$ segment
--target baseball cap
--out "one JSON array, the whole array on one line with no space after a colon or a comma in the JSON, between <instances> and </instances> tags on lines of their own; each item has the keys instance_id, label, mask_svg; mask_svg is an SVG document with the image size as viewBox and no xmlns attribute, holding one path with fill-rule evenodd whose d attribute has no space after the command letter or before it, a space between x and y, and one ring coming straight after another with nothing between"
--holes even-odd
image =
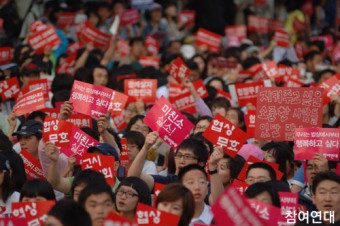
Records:
<instances>
[{"instance_id":1,"label":"baseball cap","mask_svg":"<svg viewBox=\"0 0 340 226\"><path fill-rule=\"evenodd\" d=\"M38 74L39 74L38 66L35 64L28 64L24 66L22 70L22 75L28 75L33 73Z\"/></svg>"},{"instance_id":2,"label":"baseball cap","mask_svg":"<svg viewBox=\"0 0 340 226\"><path fill-rule=\"evenodd\" d=\"M115 148L108 144L104 143L100 143L95 146L88 148L87 153L92 153L96 150L98 150L104 155L113 156L115 157L115 161L119 161L119 156Z\"/></svg>"},{"instance_id":3,"label":"baseball cap","mask_svg":"<svg viewBox=\"0 0 340 226\"><path fill-rule=\"evenodd\" d=\"M27 120L22 126L20 130L12 134L13 136L16 135L25 136L29 136L37 134L42 134L43 123L39 121L31 120Z\"/></svg>"}]
</instances>

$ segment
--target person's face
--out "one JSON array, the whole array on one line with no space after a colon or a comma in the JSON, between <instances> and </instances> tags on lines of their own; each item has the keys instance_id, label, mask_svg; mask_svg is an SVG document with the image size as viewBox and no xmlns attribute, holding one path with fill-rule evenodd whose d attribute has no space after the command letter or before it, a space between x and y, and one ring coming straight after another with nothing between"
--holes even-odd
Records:
<instances>
[{"instance_id":1,"label":"person's face","mask_svg":"<svg viewBox=\"0 0 340 226\"><path fill-rule=\"evenodd\" d=\"M243 123L240 123L238 115L238 112L236 110L232 109L231 109L227 111L226 115L226 119L227 119L232 123L238 127L242 127L243 125Z\"/></svg>"},{"instance_id":2,"label":"person's face","mask_svg":"<svg viewBox=\"0 0 340 226\"><path fill-rule=\"evenodd\" d=\"M129 122L133 116L134 117L136 114L137 116L137 111L136 104L134 103L131 103L127 104L127 105L125 109L125 119L126 123L130 123Z\"/></svg>"},{"instance_id":3,"label":"person's face","mask_svg":"<svg viewBox=\"0 0 340 226\"><path fill-rule=\"evenodd\" d=\"M199 68L200 73L203 73L205 65L205 64L204 60L200 57L196 57L192 60L197 63Z\"/></svg>"},{"instance_id":4,"label":"person's face","mask_svg":"<svg viewBox=\"0 0 340 226\"><path fill-rule=\"evenodd\" d=\"M39 153L38 152L39 141L35 135L30 135L32 136L21 136L19 140L20 145L22 149L26 149L28 152L34 156L35 156Z\"/></svg>"},{"instance_id":5,"label":"person's face","mask_svg":"<svg viewBox=\"0 0 340 226\"><path fill-rule=\"evenodd\" d=\"M265 161L276 163L276 159L274 155L274 150L270 150L262 152L264 153L264 160L267 160Z\"/></svg>"},{"instance_id":6,"label":"person's face","mask_svg":"<svg viewBox=\"0 0 340 226\"><path fill-rule=\"evenodd\" d=\"M20 81L22 82L23 86L23 88L27 86L30 81L36 80L40 78L39 74L29 74L31 75L20 76Z\"/></svg>"},{"instance_id":7,"label":"person's face","mask_svg":"<svg viewBox=\"0 0 340 226\"><path fill-rule=\"evenodd\" d=\"M109 18L111 13L110 11L111 10L105 7L101 7L98 9L98 13L102 21L104 21Z\"/></svg>"},{"instance_id":8,"label":"person's face","mask_svg":"<svg viewBox=\"0 0 340 226\"><path fill-rule=\"evenodd\" d=\"M200 78L200 74L199 70L191 70L190 73L187 78L192 82L196 81Z\"/></svg>"},{"instance_id":9,"label":"person's face","mask_svg":"<svg viewBox=\"0 0 340 226\"><path fill-rule=\"evenodd\" d=\"M113 210L113 201L108 193L102 193L100 194L93 194L88 197L85 202L85 210L89 213L92 223L93 226L100 226L102 225L105 218L108 214L109 212Z\"/></svg>"},{"instance_id":10,"label":"person's face","mask_svg":"<svg viewBox=\"0 0 340 226\"><path fill-rule=\"evenodd\" d=\"M179 42L172 42L168 49L168 51L173 53L176 54L180 54L181 43Z\"/></svg>"},{"instance_id":11,"label":"person's face","mask_svg":"<svg viewBox=\"0 0 340 226\"><path fill-rule=\"evenodd\" d=\"M273 205L273 201L270 195L267 191L265 191L261 193L252 198L253 199L259 201L263 203L267 203L268 204Z\"/></svg>"},{"instance_id":12,"label":"person's face","mask_svg":"<svg viewBox=\"0 0 340 226\"><path fill-rule=\"evenodd\" d=\"M214 80L210 82L209 86L213 87L220 90L223 90L223 84L220 82L222 81Z\"/></svg>"},{"instance_id":13,"label":"person's face","mask_svg":"<svg viewBox=\"0 0 340 226\"><path fill-rule=\"evenodd\" d=\"M46 201L48 200L44 197L40 196L35 196L37 197L23 197L22 202L31 202L42 201Z\"/></svg>"},{"instance_id":14,"label":"person's face","mask_svg":"<svg viewBox=\"0 0 340 226\"><path fill-rule=\"evenodd\" d=\"M247 175L246 182L247 183L250 185L251 185L258 182L264 182L269 181L271 180L269 172L267 170L260 168L254 168L250 170Z\"/></svg>"},{"instance_id":15,"label":"person's face","mask_svg":"<svg viewBox=\"0 0 340 226\"><path fill-rule=\"evenodd\" d=\"M217 165L218 173L221 179L224 186L225 186L231 182L231 173L229 159L223 158L219 160Z\"/></svg>"},{"instance_id":16,"label":"person's face","mask_svg":"<svg viewBox=\"0 0 340 226\"><path fill-rule=\"evenodd\" d=\"M78 202L79 198L79 196L81 192L81 191L88 185L84 183L80 183L80 184L74 187L74 191L73 196L74 201Z\"/></svg>"},{"instance_id":17,"label":"person's face","mask_svg":"<svg viewBox=\"0 0 340 226\"><path fill-rule=\"evenodd\" d=\"M137 41L136 43L135 41L131 47L131 54L137 58L138 58L142 55L144 51L144 47L143 42Z\"/></svg>"},{"instance_id":18,"label":"person's face","mask_svg":"<svg viewBox=\"0 0 340 226\"><path fill-rule=\"evenodd\" d=\"M138 201L138 194L136 190L131 187L123 185L117 190L116 201L116 207L119 212L123 213L127 213L135 211Z\"/></svg>"},{"instance_id":19,"label":"person's face","mask_svg":"<svg viewBox=\"0 0 340 226\"><path fill-rule=\"evenodd\" d=\"M158 203L157 209L163 211L176 215L181 216L183 212L183 200L181 199L178 200L173 202L162 202Z\"/></svg>"},{"instance_id":20,"label":"person's face","mask_svg":"<svg viewBox=\"0 0 340 226\"><path fill-rule=\"evenodd\" d=\"M196 204L200 204L204 202L204 200L208 193L208 183L207 179L203 173L199 170L191 170L185 174L182 181L184 186L186 186L192 193L194 197L195 201Z\"/></svg>"},{"instance_id":21,"label":"person's face","mask_svg":"<svg viewBox=\"0 0 340 226\"><path fill-rule=\"evenodd\" d=\"M219 106L212 106L212 113L214 118L218 113L222 115L222 116L226 118L227 112L228 111L224 108Z\"/></svg>"},{"instance_id":22,"label":"person's face","mask_svg":"<svg viewBox=\"0 0 340 226\"><path fill-rule=\"evenodd\" d=\"M152 11L151 14L151 19L156 22L160 21L162 17L162 11L160 9L156 9Z\"/></svg>"},{"instance_id":23,"label":"person's face","mask_svg":"<svg viewBox=\"0 0 340 226\"><path fill-rule=\"evenodd\" d=\"M204 132L209 125L211 123L208 120L204 119L205 120L200 120L196 125L194 129L194 134L201 132Z\"/></svg>"},{"instance_id":24,"label":"person's face","mask_svg":"<svg viewBox=\"0 0 340 226\"><path fill-rule=\"evenodd\" d=\"M315 194L313 194L313 202L316 206L318 211L324 212L325 211L334 211L334 215L335 217L339 216L340 212L340 184L334 181L330 180L323 180L323 181L319 183L316 189Z\"/></svg>"},{"instance_id":25,"label":"person's face","mask_svg":"<svg viewBox=\"0 0 340 226\"><path fill-rule=\"evenodd\" d=\"M177 8L174 6L170 6L166 8L165 11L166 15L170 17L176 17L177 15Z\"/></svg>"},{"instance_id":26,"label":"person's face","mask_svg":"<svg viewBox=\"0 0 340 226\"><path fill-rule=\"evenodd\" d=\"M314 179L318 172L319 172L316 165L314 164L313 160L309 160L307 161L306 162L306 172L308 183L312 186Z\"/></svg>"},{"instance_id":27,"label":"person's face","mask_svg":"<svg viewBox=\"0 0 340 226\"><path fill-rule=\"evenodd\" d=\"M139 152L140 151L137 145L135 144L127 144L128 154L131 165L132 163Z\"/></svg>"},{"instance_id":28,"label":"person's face","mask_svg":"<svg viewBox=\"0 0 340 226\"><path fill-rule=\"evenodd\" d=\"M270 140L258 140L254 138L252 140L252 144L261 148L266 144L270 142Z\"/></svg>"},{"instance_id":29,"label":"person's face","mask_svg":"<svg viewBox=\"0 0 340 226\"><path fill-rule=\"evenodd\" d=\"M149 128L148 127L142 120L138 120L137 122L132 125L130 130L133 131L139 132L143 134L145 138L146 136L149 132Z\"/></svg>"},{"instance_id":30,"label":"person's face","mask_svg":"<svg viewBox=\"0 0 340 226\"><path fill-rule=\"evenodd\" d=\"M323 73L318 82L320 84L325 81L329 78L332 77L333 74L330 72L326 72L324 73Z\"/></svg>"},{"instance_id":31,"label":"person's face","mask_svg":"<svg viewBox=\"0 0 340 226\"><path fill-rule=\"evenodd\" d=\"M312 68L309 69L314 73L315 73L315 67L318 65L322 64L322 57L319 53L317 56L316 54L312 60Z\"/></svg>"},{"instance_id":32,"label":"person's face","mask_svg":"<svg viewBox=\"0 0 340 226\"><path fill-rule=\"evenodd\" d=\"M102 85L100 86L106 86L108 82L108 74L106 70L102 68L95 68L93 72L93 84L98 86Z\"/></svg>"},{"instance_id":33,"label":"person's face","mask_svg":"<svg viewBox=\"0 0 340 226\"><path fill-rule=\"evenodd\" d=\"M44 224L44 226L63 226L62 222L60 220L53 216L49 215L48 215Z\"/></svg>"},{"instance_id":34,"label":"person's face","mask_svg":"<svg viewBox=\"0 0 340 226\"><path fill-rule=\"evenodd\" d=\"M92 13L89 14L89 19L88 19L90 23L93 27L96 27L98 25L99 21L99 19L96 14Z\"/></svg>"},{"instance_id":35,"label":"person's face","mask_svg":"<svg viewBox=\"0 0 340 226\"><path fill-rule=\"evenodd\" d=\"M176 174L177 176L179 172L183 167L184 167L191 164L197 164L197 156L195 156L192 150L186 149L179 149L175 155L174 158L175 156Z\"/></svg>"}]
</instances>

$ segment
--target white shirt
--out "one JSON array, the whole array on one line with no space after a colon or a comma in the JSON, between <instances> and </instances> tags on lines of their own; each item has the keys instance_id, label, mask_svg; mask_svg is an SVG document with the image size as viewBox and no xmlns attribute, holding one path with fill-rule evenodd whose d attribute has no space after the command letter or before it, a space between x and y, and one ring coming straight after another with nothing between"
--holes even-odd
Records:
<instances>
[{"instance_id":1,"label":"white shirt","mask_svg":"<svg viewBox=\"0 0 340 226\"><path fill-rule=\"evenodd\" d=\"M14 191L11 195L7 200L5 204L2 199L1 201L0 199L0 204L1 210L0 217L7 217L11 215L11 204L14 202L19 202L20 197L20 193L15 191ZM4 209L5 207L5 211Z\"/></svg>"},{"instance_id":2,"label":"white shirt","mask_svg":"<svg viewBox=\"0 0 340 226\"><path fill-rule=\"evenodd\" d=\"M199 218L193 218L190 223L189 226L193 226L195 224L203 224L210 225L213 219L213 215L211 211L211 207L205 204L204 203L204 208L202 213L201 214Z\"/></svg>"},{"instance_id":3,"label":"white shirt","mask_svg":"<svg viewBox=\"0 0 340 226\"><path fill-rule=\"evenodd\" d=\"M144 165L142 171L143 174L154 175L158 174L157 171L155 163L151 161L147 160L145 160Z\"/></svg>"}]
</instances>

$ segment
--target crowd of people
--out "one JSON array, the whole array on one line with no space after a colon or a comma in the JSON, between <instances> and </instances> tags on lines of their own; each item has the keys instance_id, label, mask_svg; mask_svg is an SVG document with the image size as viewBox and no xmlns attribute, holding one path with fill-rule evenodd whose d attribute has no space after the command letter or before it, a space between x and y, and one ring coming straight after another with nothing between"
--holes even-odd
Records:
<instances>
[{"instance_id":1,"label":"crowd of people","mask_svg":"<svg viewBox=\"0 0 340 226\"><path fill-rule=\"evenodd\" d=\"M5 100L1 85L0 115L0 217L13 217L12 203L21 202L56 201L45 220L46 226L67 225L102 225L108 215L112 212L132 221L136 221L136 208L139 203L179 216L179 226L208 225L217 223L211 208L235 181L241 181L239 175L251 155L260 160L247 168L244 182L249 186L244 193L244 197L281 208L279 192L298 193L298 201L309 215L303 220L297 219L297 225L306 225L313 212L320 212L320 222L325 225L331 224L340 225L340 185L339 162L327 160L322 154L316 153L313 159L302 161L294 159L294 141L259 140L252 137L242 146L235 156L230 156L219 146L210 142L203 134L215 116L219 114L243 131L247 132L245 116L249 110L257 110L253 102L240 107L230 94L230 85L255 82L252 71L256 65L272 61L298 70L296 80L300 81L302 87L315 87L340 72L340 57L338 43L339 31L337 9L338 0L267 0L263 1L233 0L166 0L144 1L147 6L141 6L133 0L93 1L80 0L64 1L34 1L6 0L0 2L0 16L2 23L0 34L0 46L11 48L11 61L0 66L0 82L17 77L22 91L32 81L44 78L50 81L49 100L45 104L46 108L58 108L60 120L68 120L77 110L70 99L73 82L79 81L112 89L124 93L124 80L135 78L157 80L156 98L171 98L170 84L179 84L169 73L169 67L179 56L190 71L189 75L181 81L181 85L189 90L193 98L195 113L181 112L194 126L188 138L184 139L175 150L143 121L154 103L144 103L142 99L128 101L122 113L123 126L117 125L110 113L91 119L91 126L79 126L81 130L100 143L87 149L87 153L114 157L114 185L109 185L101 172L82 168L74 155L62 159L60 149L52 142L43 139L44 120L48 114L44 109L18 117L13 110L15 98ZM245 37L235 40L235 36L225 35L225 27L249 24L248 16L253 16L282 21L282 28L289 33L289 47L281 47L273 32L248 30ZM41 54L30 45L30 37L34 35L31 24L37 21L42 25L52 25L60 39L59 46L45 46ZM340 124L340 91L330 95L330 102L322 107L322 128L338 128ZM77 32L76 24L86 22L95 29L110 36L110 40L106 48L101 49L92 42L85 42ZM43 178L27 179L25 161L20 154L24 149L42 165ZM197 31L201 28L222 36L217 51L212 51L209 46L196 43ZM112 24L124 11L138 7L139 22L119 26L112 35ZM59 16L66 12L75 13L74 22L62 28L57 26ZM130 164L122 167L120 157L123 149L120 138L126 138ZM158 58L157 66L142 65L139 59L144 56ZM179 13L185 10L195 12L193 23L187 24L189 18L179 19ZM193 84L202 79L208 94L204 99ZM271 87L286 87L287 81L269 77ZM68 70L59 70L61 66L66 64L73 53L75 58ZM331 36L332 43L312 39L320 36ZM157 183L166 185L155 198L154 191ZM82 46L72 52L69 46L83 40ZM216 64L216 59L220 62L235 63L233 67L224 67ZM149 49L146 40L151 37L157 42ZM305 25L300 30L295 27L296 18ZM129 51L124 54L122 42L127 43ZM277 170L284 175L277 181ZM326 212L331 212L333 217L323 217ZM267 163L277 163L278 169ZM250 75L242 77L246 70Z\"/></svg>"}]
</instances>

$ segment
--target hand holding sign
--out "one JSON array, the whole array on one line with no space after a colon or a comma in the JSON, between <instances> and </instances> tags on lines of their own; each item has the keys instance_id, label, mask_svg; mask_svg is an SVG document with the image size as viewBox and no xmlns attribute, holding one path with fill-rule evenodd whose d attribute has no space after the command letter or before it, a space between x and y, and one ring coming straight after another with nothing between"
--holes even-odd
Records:
<instances>
[{"instance_id":1,"label":"hand holding sign","mask_svg":"<svg viewBox=\"0 0 340 226\"><path fill-rule=\"evenodd\" d=\"M46 142L45 152L49 159L53 162L57 162L59 158L59 150L53 143L48 141L49 142Z\"/></svg>"}]
</instances>

